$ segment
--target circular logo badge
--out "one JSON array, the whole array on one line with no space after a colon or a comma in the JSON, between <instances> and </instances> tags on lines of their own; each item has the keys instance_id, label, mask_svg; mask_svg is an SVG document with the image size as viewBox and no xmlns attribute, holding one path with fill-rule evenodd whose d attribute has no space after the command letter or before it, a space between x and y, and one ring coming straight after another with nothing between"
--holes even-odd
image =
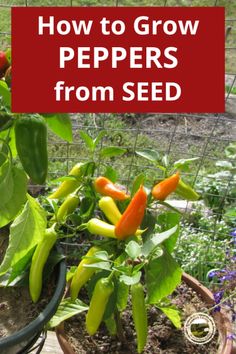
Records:
<instances>
[{"instance_id":1,"label":"circular logo badge","mask_svg":"<svg viewBox=\"0 0 236 354\"><path fill-rule=\"evenodd\" d=\"M184 332L188 340L196 344L205 344L212 340L214 336L216 331L216 327L214 321L212 317L204 313L195 313L188 317L185 322L184 327Z\"/></svg>"}]
</instances>

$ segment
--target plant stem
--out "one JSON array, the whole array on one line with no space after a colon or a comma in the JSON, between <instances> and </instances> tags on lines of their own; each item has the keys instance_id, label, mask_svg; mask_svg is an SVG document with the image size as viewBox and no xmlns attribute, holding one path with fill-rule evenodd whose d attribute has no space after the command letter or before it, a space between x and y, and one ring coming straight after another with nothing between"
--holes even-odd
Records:
<instances>
[{"instance_id":1,"label":"plant stem","mask_svg":"<svg viewBox=\"0 0 236 354\"><path fill-rule=\"evenodd\" d=\"M117 336L121 343L126 344L126 340L125 338L123 329L121 321L120 314L118 310L115 310L114 316L116 324L117 330Z\"/></svg>"},{"instance_id":2,"label":"plant stem","mask_svg":"<svg viewBox=\"0 0 236 354\"><path fill-rule=\"evenodd\" d=\"M236 294L236 289L232 294L225 298L219 303L214 305L214 306L209 309L209 311L211 311L215 308L223 304L229 299L235 296Z\"/></svg>"}]
</instances>

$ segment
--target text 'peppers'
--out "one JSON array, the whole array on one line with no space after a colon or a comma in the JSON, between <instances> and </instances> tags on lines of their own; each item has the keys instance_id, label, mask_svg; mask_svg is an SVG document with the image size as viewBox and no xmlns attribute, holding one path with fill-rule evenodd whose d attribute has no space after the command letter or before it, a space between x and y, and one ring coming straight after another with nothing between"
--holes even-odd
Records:
<instances>
[{"instance_id":1,"label":"text 'peppers'","mask_svg":"<svg viewBox=\"0 0 236 354\"><path fill-rule=\"evenodd\" d=\"M70 291L71 299L74 301L78 296L80 290L87 282L92 276L96 270L96 268L92 268L84 267L84 265L89 264L96 262L97 261L91 258L85 258L83 259L82 259L77 268L74 274L71 282ZM90 248L85 257L90 257L94 256L96 252L97 252L101 249L95 246Z\"/></svg>"},{"instance_id":2,"label":"text 'peppers'","mask_svg":"<svg viewBox=\"0 0 236 354\"><path fill-rule=\"evenodd\" d=\"M116 200L121 200L119 201L125 200L130 197L125 192L120 189L113 183L108 179L105 177L99 177L95 180L94 184L95 190L102 195L107 196L109 196Z\"/></svg>"},{"instance_id":3,"label":"text 'peppers'","mask_svg":"<svg viewBox=\"0 0 236 354\"><path fill-rule=\"evenodd\" d=\"M88 312L86 316L86 327L87 331L90 335L94 335L98 329L102 321L108 301L110 297L114 290L114 285L111 279L107 278L102 278L98 280L95 286L91 300Z\"/></svg>"},{"instance_id":4,"label":"text 'peppers'","mask_svg":"<svg viewBox=\"0 0 236 354\"><path fill-rule=\"evenodd\" d=\"M45 121L42 117L36 116L26 116L17 118L15 124L15 135L16 147L18 155L24 169L34 183L43 184L45 181L47 176L48 166L47 141L47 127Z\"/></svg>"},{"instance_id":5,"label":"text 'peppers'","mask_svg":"<svg viewBox=\"0 0 236 354\"><path fill-rule=\"evenodd\" d=\"M178 171L177 173L165 179L159 183L154 186L152 190L152 195L154 198L155 199L162 201L164 201L168 196L170 194L175 191L178 185L180 178Z\"/></svg>"},{"instance_id":6,"label":"text 'peppers'","mask_svg":"<svg viewBox=\"0 0 236 354\"><path fill-rule=\"evenodd\" d=\"M115 229L115 234L117 238L121 240L126 238L135 234L143 219L147 203L147 195L143 187L144 186L141 186L132 199L122 216L118 223L116 224Z\"/></svg>"}]
</instances>

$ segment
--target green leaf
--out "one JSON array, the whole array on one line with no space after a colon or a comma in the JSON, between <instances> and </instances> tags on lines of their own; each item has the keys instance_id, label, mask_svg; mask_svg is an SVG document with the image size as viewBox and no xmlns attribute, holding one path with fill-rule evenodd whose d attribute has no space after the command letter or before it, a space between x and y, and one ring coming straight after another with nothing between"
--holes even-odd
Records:
<instances>
[{"instance_id":1,"label":"green leaf","mask_svg":"<svg viewBox=\"0 0 236 354\"><path fill-rule=\"evenodd\" d=\"M150 212L146 210L145 212L145 216L144 217L140 228L143 230L147 229L142 235L142 237L143 239L147 237L148 235L152 234L154 229L155 229L156 221L156 217L153 216Z\"/></svg>"},{"instance_id":2,"label":"green leaf","mask_svg":"<svg viewBox=\"0 0 236 354\"><path fill-rule=\"evenodd\" d=\"M142 173L138 175L135 179L133 183L133 184L131 192L131 196L133 196L138 190L141 185L144 184L145 180L145 174Z\"/></svg>"},{"instance_id":3,"label":"green leaf","mask_svg":"<svg viewBox=\"0 0 236 354\"><path fill-rule=\"evenodd\" d=\"M94 268L98 269L109 270L111 269L111 265L109 259L108 253L105 251L98 251L94 256L90 257L83 257L83 259L87 259L88 258L94 261L90 264L84 264L84 267L87 268Z\"/></svg>"},{"instance_id":4,"label":"green leaf","mask_svg":"<svg viewBox=\"0 0 236 354\"><path fill-rule=\"evenodd\" d=\"M158 216L157 223L162 226L161 227L162 231L164 231L177 226L176 232L174 232L166 241L165 239L164 245L169 253L171 253L173 250L176 244L179 234L179 224L181 219L181 215L177 213L170 212L166 212L166 213L161 214Z\"/></svg>"},{"instance_id":5,"label":"green leaf","mask_svg":"<svg viewBox=\"0 0 236 354\"><path fill-rule=\"evenodd\" d=\"M4 131L5 132L0 132L0 137L2 140L0 142L0 166L1 166L8 160L10 151L9 148L9 144L8 146L9 141L8 132Z\"/></svg>"},{"instance_id":6,"label":"green leaf","mask_svg":"<svg viewBox=\"0 0 236 354\"><path fill-rule=\"evenodd\" d=\"M45 232L47 221L45 212L38 203L35 199L28 195L27 198L28 199L22 212L14 221L10 228L9 245L6 252L2 263L0 267L0 275L5 273L9 268L15 265L28 254L31 255L30 252L41 240ZM25 260L24 258L24 262L26 265L28 261L27 256Z\"/></svg>"},{"instance_id":7,"label":"green leaf","mask_svg":"<svg viewBox=\"0 0 236 354\"><path fill-rule=\"evenodd\" d=\"M49 255L43 271L43 281L49 280L52 273L53 273L54 269L58 263L60 263L66 257L55 248L53 248Z\"/></svg>"},{"instance_id":8,"label":"green leaf","mask_svg":"<svg viewBox=\"0 0 236 354\"><path fill-rule=\"evenodd\" d=\"M3 131L7 130L8 129L12 126L13 122L12 115L7 112L3 110L1 110L1 105L0 107L0 132Z\"/></svg>"},{"instance_id":9,"label":"green leaf","mask_svg":"<svg viewBox=\"0 0 236 354\"><path fill-rule=\"evenodd\" d=\"M231 208L230 206L229 208L227 208L224 215L224 220L225 218L226 222L234 224L236 224L236 208L234 207Z\"/></svg>"},{"instance_id":10,"label":"green leaf","mask_svg":"<svg viewBox=\"0 0 236 354\"><path fill-rule=\"evenodd\" d=\"M167 168L169 165L169 159L168 155L165 154L162 158L162 162L165 168Z\"/></svg>"},{"instance_id":11,"label":"green leaf","mask_svg":"<svg viewBox=\"0 0 236 354\"><path fill-rule=\"evenodd\" d=\"M117 304L116 302L117 307L120 312L124 310L126 308L128 301L129 290L129 286L123 282L119 281L117 287Z\"/></svg>"},{"instance_id":12,"label":"green leaf","mask_svg":"<svg viewBox=\"0 0 236 354\"><path fill-rule=\"evenodd\" d=\"M95 163L93 161L90 161L86 162L82 164L81 163L81 167L82 177L93 176L94 174L95 169L96 167Z\"/></svg>"},{"instance_id":13,"label":"green leaf","mask_svg":"<svg viewBox=\"0 0 236 354\"><path fill-rule=\"evenodd\" d=\"M230 143L225 149L225 151L226 157L227 157L231 159L236 159L236 142L232 142L234 143Z\"/></svg>"},{"instance_id":14,"label":"green leaf","mask_svg":"<svg viewBox=\"0 0 236 354\"><path fill-rule=\"evenodd\" d=\"M27 177L24 171L14 166L12 168L13 192L11 197L8 202L4 204L1 208L0 217L0 227L2 227L6 225L14 219L21 209L26 200L27 184Z\"/></svg>"},{"instance_id":15,"label":"green leaf","mask_svg":"<svg viewBox=\"0 0 236 354\"><path fill-rule=\"evenodd\" d=\"M181 319L179 311L175 308L171 307L163 307L157 306L157 308L161 310L169 319L177 329L180 329L181 327Z\"/></svg>"},{"instance_id":16,"label":"green leaf","mask_svg":"<svg viewBox=\"0 0 236 354\"><path fill-rule=\"evenodd\" d=\"M71 120L68 114L54 114L52 115L43 115L49 128L59 137L68 142L72 142L73 140L72 129L72 125Z\"/></svg>"},{"instance_id":17,"label":"green leaf","mask_svg":"<svg viewBox=\"0 0 236 354\"><path fill-rule=\"evenodd\" d=\"M134 241L130 241L126 246L125 250L129 257L133 259L136 259L141 253L141 247L138 243Z\"/></svg>"},{"instance_id":18,"label":"green leaf","mask_svg":"<svg viewBox=\"0 0 236 354\"><path fill-rule=\"evenodd\" d=\"M139 282L141 278L141 272L138 272L133 275L131 276L124 275L124 274L120 276L120 281L125 283L125 284L129 286L129 285L133 285Z\"/></svg>"},{"instance_id":19,"label":"green leaf","mask_svg":"<svg viewBox=\"0 0 236 354\"><path fill-rule=\"evenodd\" d=\"M83 219L83 222L85 222L89 219L90 219L93 213L95 205L94 199L89 197L85 197L81 200L80 209L80 215Z\"/></svg>"},{"instance_id":20,"label":"green leaf","mask_svg":"<svg viewBox=\"0 0 236 354\"><path fill-rule=\"evenodd\" d=\"M77 269L77 266L71 266L69 270L67 271L66 278L66 282L69 282L71 280L75 273Z\"/></svg>"},{"instance_id":21,"label":"green leaf","mask_svg":"<svg viewBox=\"0 0 236 354\"><path fill-rule=\"evenodd\" d=\"M93 139L94 145L94 147L96 147L103 137L107 134L106 131L101 131L95 139Z\"/></svg>"},{"instance_id":22,"label":"green leaf","mask_svg":"<svg viewBox=\"0 0 236 354\"><path fill-rule=\"evenodd\" d=\"M9 146L11 150L12 156L15 157L17 156L17 152L15 140L15 129L10 129L9 138Z\"/></svg>"},{"instance_id":23,"label":"green leaf","mask_svg":"<svg viewBox=\"0 0 236 354\"><path fill-rule=\"evenodd\" d=\"M178 229L178 225L175 225L174 227L168 230L161 233L155 234L148 239L144 244L142 248L142 254L147 257L148 256L149 256L152 251L159 245L165 241L171 236L176 233L177 229Z\"/></svg>"},{"instance_id":24,"label":"green leaf","mask_svg":"<svg viewBox=\"0 0 236 354\"><path fill-rule=\"evenodd\" d=\"M113 278L114 290L109 298L103 317L103 321L105 321L109 318L111 317L114 312L116 308L117 298L117 279L115 278Z\"/></svg>"},{"instance_id":25,"label":"green leaf","mask_svg":"<svg viewBox=\"0 0 236 354\"><path fill-rule=\"evenodd\" d=\"M152 259L149 263L147 267L146 277L147 281L148 303L151 304L155 304L164 297L170 295L181 282L182 270L171 255L165 250L162 256L157 258Z\"/></svg>"},{"instance_id":26,"label":"green leaf","mask_svg":"<svg viewBox=\"0 0 236 354\"><path fill-rule=\"evenodd\" d=\"M98 260L98 261L102 260L100 261L109 261L109 257L107 251L97 251L94 256L86 257L88 256L81 257L84 259Z\"/></svg>"},{"instance_id":27,"label":"green leaf","mask_svg":"<svg viewBox=\"0 0 236 354\"><path fill-rule=\"evenodd\" d=\"M117 326L116 321L114 316L114 312L110 317L105 320L105 324L107 329L110 336L115 336L117 333Z\"/></svg>"},{"instance_id":28,"label":"green leaf","mask_svg":"<svg viewBox=\"0 0 236 354\"><path fill-rule=\"evenodd\" d=\"M110 270L111 268L111 266L109 262L100 261L100 262L93 263L91 264L87 264L83 266L86 268L92 268L106 270Z\"/></svg>"},{"instance_id":29,"label":"green leaf","mask_svg":"<svg viewBox=\"0 0 236 354\"><path fill-rule=\"evenodd\" d=\"M10 161L6 161L0 168L0 208L2 209L7 202L11 199L13 192L14 185L12 173L12 165Z\"/></svg>"},{"instance_id":30,"label":"green leaf","mask_svg":"<svg viewBox=\"0 0 236 354\"><path fill-rule=\"evenodd\" d=\"M73 301L69 298L65 298L67 299L62 300L58 308L56 313L53 317L48 324L48 328L53 328L57 326L62 322L78 314L88 310L88 306L84 303L81 300L77 299Z\"/></svg>"},{"instance_id":31,"label":"green leaf","mask_svg":"<svg viewBox=\"0 0 236 354\"><path fill-rule=\"evenodd\" d=\"M101 149L100 153L101 157L108 158L122 155L126 153L127 151L126 149L118 147L112 146L114 147L110 146L112 147L106 147L102 149Z\"/></svg>"},{"instance_id":32,"label":"green leaf","mask_svg":"<svg viewBox=\"0 0 236 354\"><path fill-rule=\"evenodd\" d=\"M117 171L110 166L107 166L105 171L104 176L110 180L114 183L116 182L117 178Z\"/></svg>"},{"instance_id":33,"label":"green leaf","mask_svg":"<svg viewBox=\"0 0 236 354\"><path fill-rule=\"evenodd\" d=\"M28 277L24 279L22 276L24 273L26 276L27 272L27 269L30 261L33 255L35 248L32 248L29 252L22 257L21 258L18 262L15 263L13 267L9 268L7 274L6 272L7 276L8 283L7 281L7 286L11 285L11 286L16 283L18 284L18 281L22 282L24 280L27 287L28 283Z\"/></svg>"},{"instance_id":34,"label":"green leaf","mask_svg":"<svg viewBox=\"0 0 236 354\"><path fill-rule=\"evenodd\" d=\"M0 80L0 101L2 98L2 102L5 106L10 107L11 107L11 94L9 89L6 83L4 82L6 81Z\"/></svg>"},{"instance_id":35,"label":"green leaf","mask_svg":"<svg viewBox=\"0 0 236 354\"><path fill-rule=\"evenodd\" d=\"M150 149L141 149L143 150L139 150L135 151L137 155L146 159L152 162L156 163L159 159L159 153L157 151Z\"/></svg>"},{"instance_id":36,"label":"green leaf","mask_svg":"<svg viewBox=\"0 0 236 354\"><path fill-rule=\"evenodd\" d=\"M93 152L95 148L95 144L93 139L84 131L80 131L79 133L81 138L85 143L88 149L92 152Z\"/></svg>"},{"instance_id":37,"label":"green leaf","mask_svg":"<svg viewBox=\"0 0 236 354\"><path fill-rule=\"evenodd\" d=\"M196 158L182 159L181 159L175 162L174 164L174 168L177 169L184 171L188 171L189 169L189 165L198 160L199 160L199 157L194 157Z\"/></svg>"},{"instance_id":38,"label":"green leaf","mask_svg":"<svg viewBox=\"0 0 236 354\"><path fill-rule=\"evenodd\" d=\"M0 138L4 140L4 144L0 142L1 149L0 147L0 166L6 160L6 156L4 157L2 153L3 152L4 154L8 156L9 154L9 149L10 147L11 153L13 158L17 156L17 152L15 142L15 130L13 129L8 129L10 130L0 132ZM8 149L7 145L7 143L9 147Z\"/></svg>"}]
</instances>

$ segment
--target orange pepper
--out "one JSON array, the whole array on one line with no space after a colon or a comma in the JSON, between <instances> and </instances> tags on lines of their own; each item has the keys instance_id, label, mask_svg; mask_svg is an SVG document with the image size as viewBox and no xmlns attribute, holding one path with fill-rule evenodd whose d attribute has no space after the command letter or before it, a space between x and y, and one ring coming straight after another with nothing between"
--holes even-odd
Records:
<instances>
[{"instance_id":1,"label":"orange pepper","mask_svg":"<svg viewBox=\"0 0 236 354\"><path fill-rule=\"evenodd\" d=\"M152 195L154 198L155 199L162 201L164 201L167 197L170 194L175 191L178 185L180 179L179 172L177 172L177 173L165 179L159 183L154 186L152 190Z\"/></svg>"},{"instance_id":2,"label":"orange pepper","mask_svg":"<svg viewBox=\"0 0 236 354\"><path fill-rule=\"evenodd\" d=\"M94 184L95 190L102 195L109 196L116 200L122 201L130 197L128 195L123 191L120 189L113 183L108 179L105 177L99 177L95 180Z\"/></svg>"},{"instance_id":3,"label":"orange pepper","mask_svg":"<svg viewBox=\"0 0 236 354\"><path fill-rule=\"evenodd\" d=\"M135 234L143 219L147 202L147 195L142 185L136 193L129 204L122 216L118 222L115 227L115 234L118 239L123 240L130 236Z\"/></svg>"}]
</instances>

